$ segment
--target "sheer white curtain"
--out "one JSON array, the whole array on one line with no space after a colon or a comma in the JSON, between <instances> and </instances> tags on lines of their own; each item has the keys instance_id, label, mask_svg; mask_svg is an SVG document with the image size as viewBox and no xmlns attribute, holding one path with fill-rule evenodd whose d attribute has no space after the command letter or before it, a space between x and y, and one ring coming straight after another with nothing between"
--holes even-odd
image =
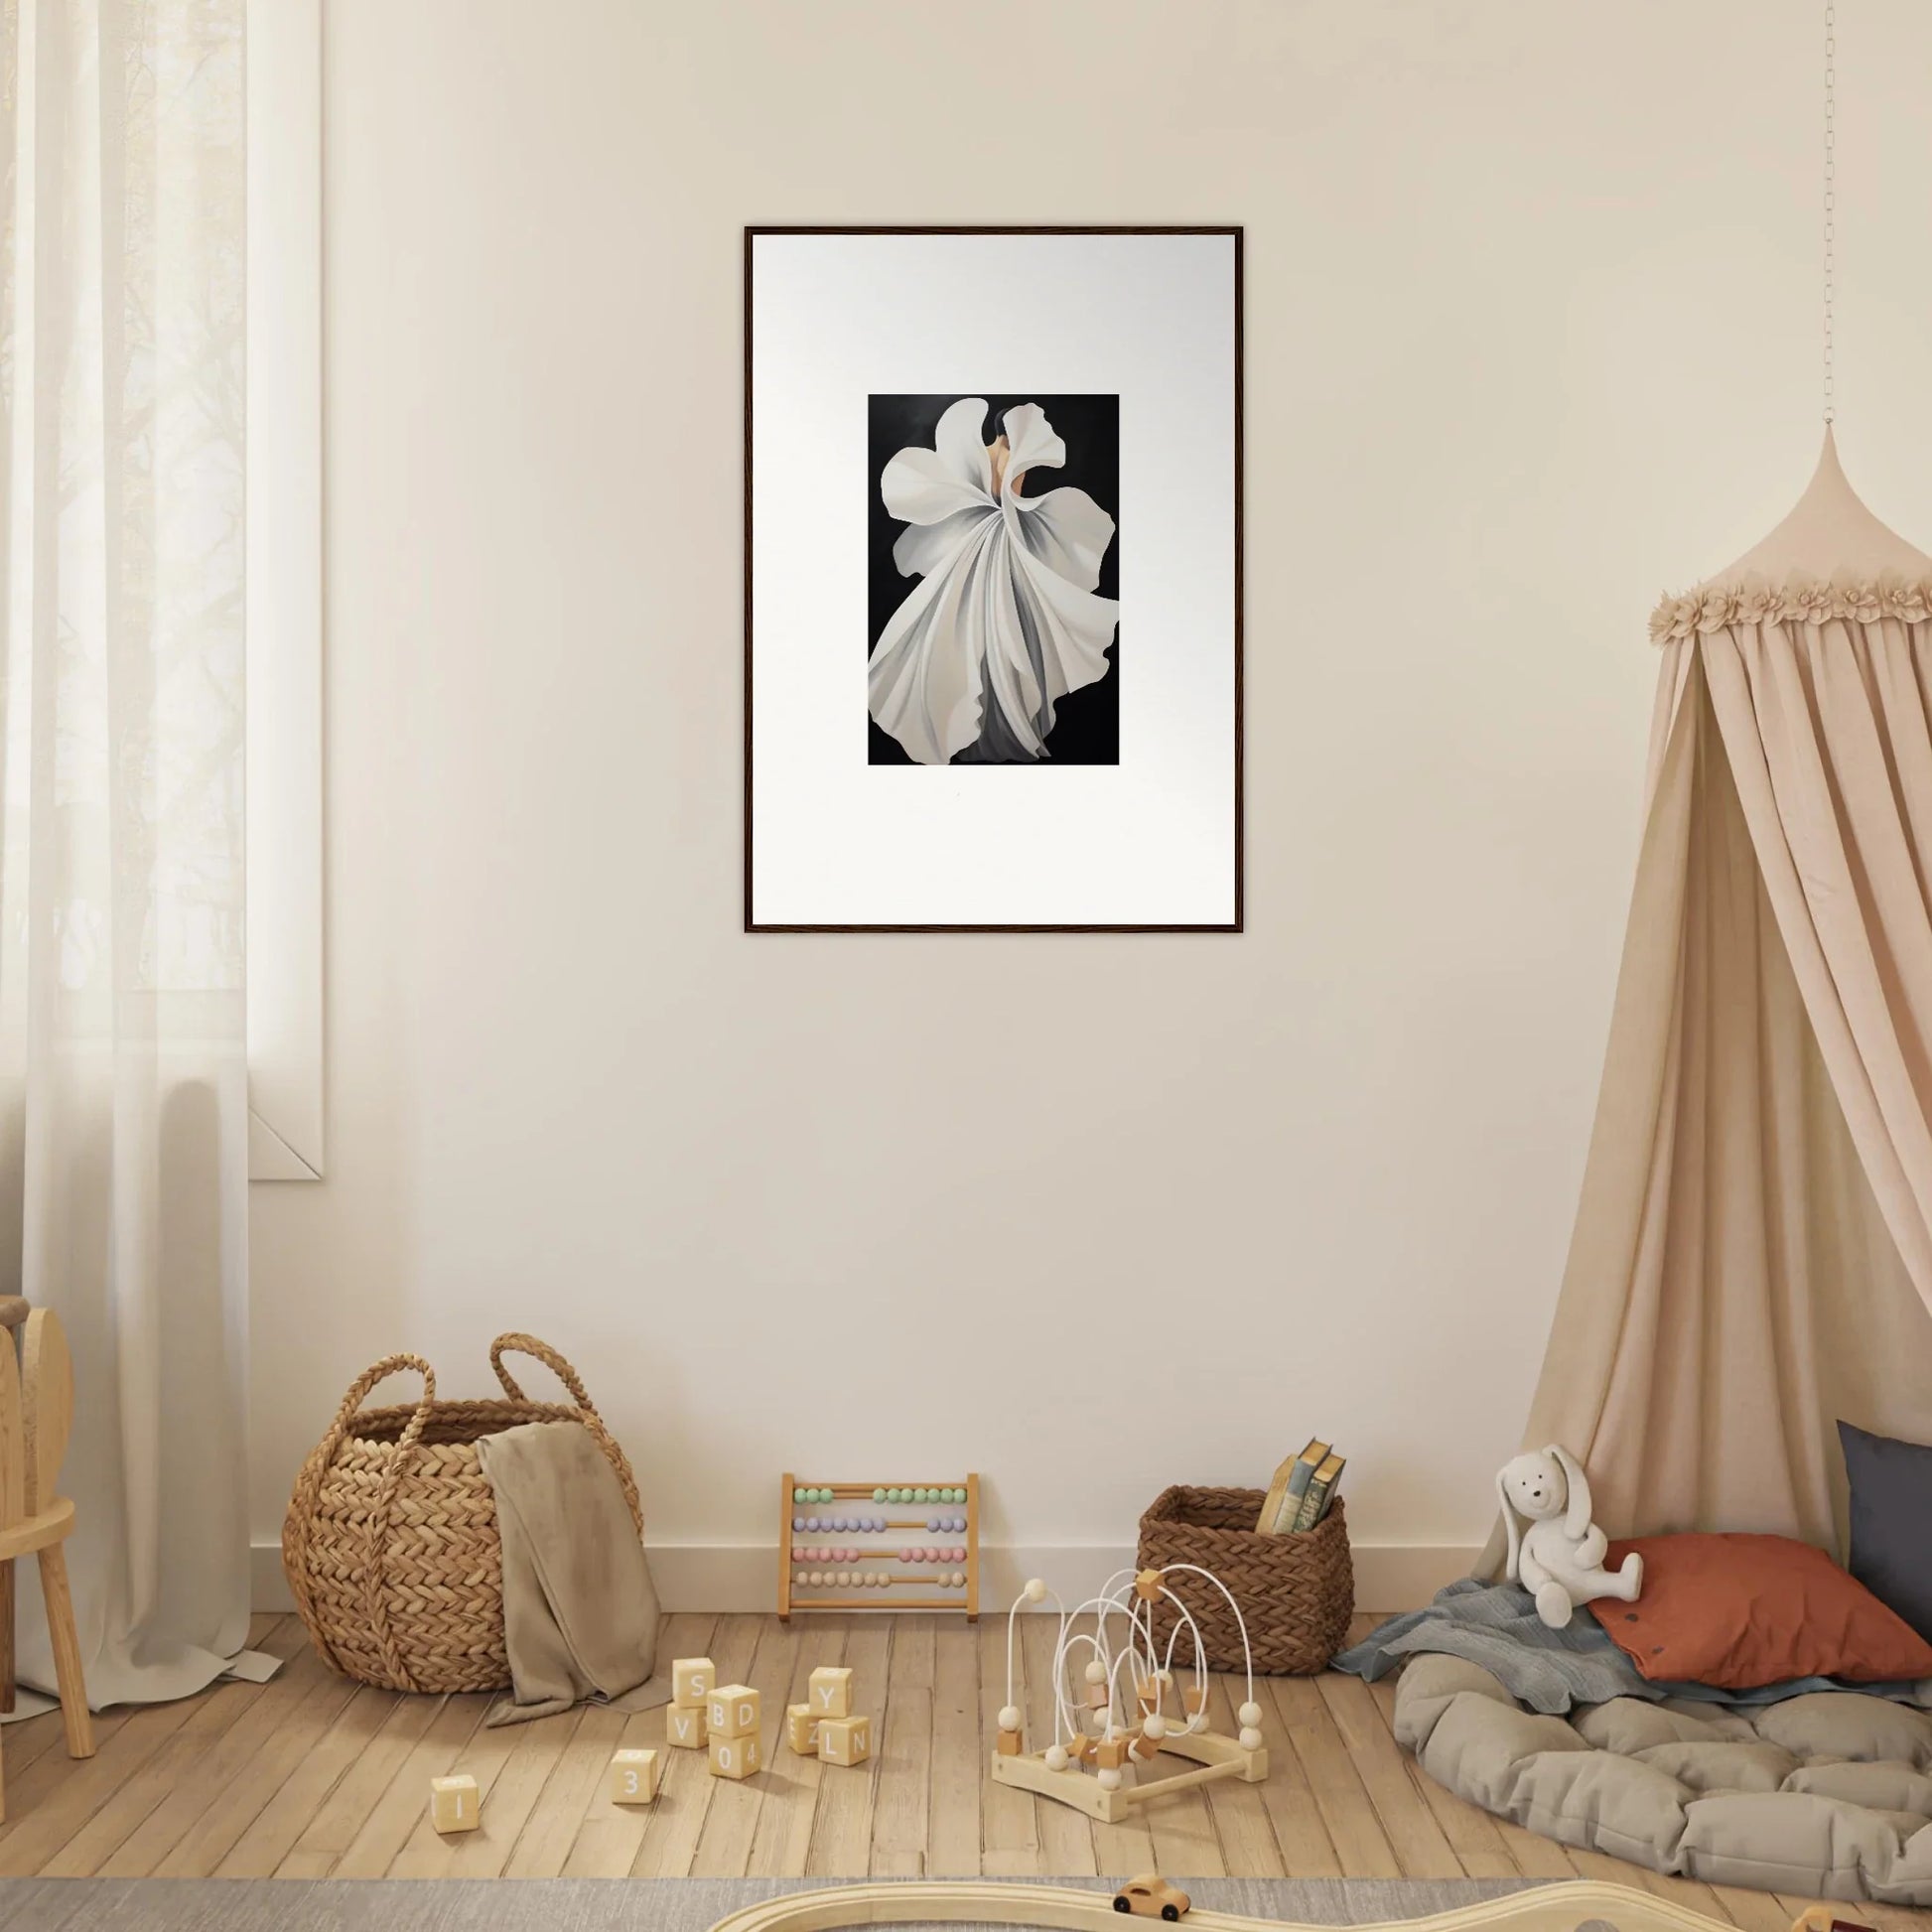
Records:
<instances>
[{"instance_id":1,"label":"sheer white curtain","mask_svg":"<svg viewBox=\"0 0 1932 1932\"><path fill-rule=\"evenodd\" d=\"M90 1703L174 1697L200 1688L245 1643L249 1599L244 1485L246 1233L243 795L244 0L0 0L6 83L0 93L0 567L6 571L0 744L0 1287L61 1311L75 1352L76 1422L64 1484L79 1512L69 1552ZM20 1577L20 1679L53 1688L37 1588Z\"/></svg>"}]
</instances>

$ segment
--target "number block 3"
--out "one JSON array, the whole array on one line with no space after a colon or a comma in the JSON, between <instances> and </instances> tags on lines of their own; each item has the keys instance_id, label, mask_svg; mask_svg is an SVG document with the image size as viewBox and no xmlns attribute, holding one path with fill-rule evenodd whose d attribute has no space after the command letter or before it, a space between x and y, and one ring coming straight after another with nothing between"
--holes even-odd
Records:
<instances>
[{"instance_id":1,"label":"number block 3","mask_svg":"<svg viewBox=\"0 0 1932 1932\"><path fill-rule=\"evenodd\" d=\"M610 1798L612 1803L621 1805L639 1805L653 1802L657 1791L658 1771L658 1752L647 1748L624 1748L615 1753L610 1766Z\"/></svg>"}]
</instances>

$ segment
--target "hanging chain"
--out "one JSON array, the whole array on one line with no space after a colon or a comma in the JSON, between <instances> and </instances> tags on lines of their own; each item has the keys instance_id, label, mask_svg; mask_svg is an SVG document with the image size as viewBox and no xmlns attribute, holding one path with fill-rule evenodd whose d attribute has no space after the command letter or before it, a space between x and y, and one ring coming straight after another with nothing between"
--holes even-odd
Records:
<instances>
[{"instance_id":1,"label":"hanging chain","mask_svg":"<svg viewBox=\"0 0 1932 1932\"><path fill-rule=\"evenodd\" d=\"M1823 205L1823 337L1822 341L1823 410L1825 424L1832 425L1835 413L1834 326L1836 168L1835 137L1835 0L1825 0Z\"/></svg>"}]
</instances>

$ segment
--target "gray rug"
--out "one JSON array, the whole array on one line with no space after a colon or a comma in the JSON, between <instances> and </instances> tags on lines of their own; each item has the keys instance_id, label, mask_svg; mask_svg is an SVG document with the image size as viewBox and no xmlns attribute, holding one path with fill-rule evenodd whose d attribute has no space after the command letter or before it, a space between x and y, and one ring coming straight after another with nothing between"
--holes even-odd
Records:
<instances>
[{"instance_id":1,"label":"gray rug","mask_svg":"<svg viewBox=\"0 0 1932 1932\"><path fill-rule=\"evenodd\" d=\"M811 1881L727 1879L542 1880L196 1880L87 1878L0 1880L0 1927L6 1932L706 1932L718 1920L744 1905L815 1887ZM1173 1874L1202 1908L1309 1923L1344 1925L1426 1915L1527 1888L1528 1881L1280 1880L1189 1879ZM1109 1880L1053 1879L1054 1884L1112 1890Z\"/></svg>"}]
</instances>

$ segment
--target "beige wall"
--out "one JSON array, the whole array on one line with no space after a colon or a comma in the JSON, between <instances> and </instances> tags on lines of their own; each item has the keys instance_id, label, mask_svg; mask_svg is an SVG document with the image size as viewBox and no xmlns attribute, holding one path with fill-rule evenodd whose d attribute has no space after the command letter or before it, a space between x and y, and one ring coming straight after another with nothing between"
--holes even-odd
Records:
<instances>
[{"instance_id":1,"label":"beige wall","mask_svg":"<svg viewBox=\"0 0 1932 1932\"><path fill-rule=\"evenodd\" d=\"M1032 1548L1128 1542L1137 1510L1170 1479L1256 1480L1314 1429L1344 1444L1358 1540L1453 1547L1479 1542L1541 1352L1586 1143L1635 839L1649 686L1648 606L1756 539L1808 475L1816 439L1816 7L1807 0L1246 4L982 0L974 8L566 0L330 0L327 19L330 1178L255 1191L256 1536L273 1538L292 1468L366 1360L408 1346L475 1391L493 1331L528 1325L573 1353L636 1457L660 1544L757 1544L776 1471L985 1470L1004 1536ZM740 934L740 226L744 221L1240 220L1248 236L1248 924L1242 938L747 938ZM1872 503L1926 541L1928 197L1923 98L1932 13L1909 0L1847 9L1841 44L1842 448ZM952 1013L955 1057L901 1052Z\"/></svg>"}]
</instances>

